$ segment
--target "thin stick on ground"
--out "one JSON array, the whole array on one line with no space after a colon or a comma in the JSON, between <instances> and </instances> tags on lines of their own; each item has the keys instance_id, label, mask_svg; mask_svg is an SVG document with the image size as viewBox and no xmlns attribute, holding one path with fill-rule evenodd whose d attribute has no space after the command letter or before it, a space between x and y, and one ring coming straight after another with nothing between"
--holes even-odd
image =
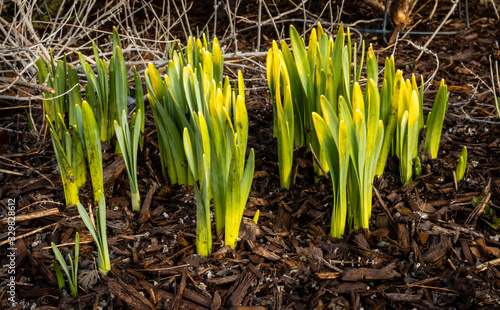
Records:
<instances>
[{"instance_id":1,"label":"thin stick on ground","mask_svg":"<svg viewBox=\"0 0 500 310\"><path fill-rule=\"evenodd\" d=\"M190 36L187 31L182 18L183 16L180 12L175 2L176 1L172 1L172 3L173 3L178 16L178 20L180 23L182 27L184 34L186 38ZM189 34L191 32L190 28L189 30ZM154 10L153 11L154 13Z\"/></svg>"},{"instance_id":2,"label":"thin stick on ground","mask_svg":"<svg viewBox=\"0 0 500 310\"><path fill-rule=\"evenodd\" d=\"M428 80L424 83L425 88L424 93L430 87L431 83L437 74L438 71L440 66L440 63L438 55L425 47L419 46L409 40L405 40L405 41L421 51L420 55L421 55L425 52L431 54L436 60L436 68L435 70ZM414 63L415 61L411 62Z\"/></svg>"},{"instance_id":3,"label":"thin stick on ground","mask_svg":"<svg viewBox=\"0 0 500 310\"><path fill-rule=\"evenodd\" d=\"M54 187L55 187L54 183L46 176L43 174L38 170L13 160L12 160L9 158L2 156L0 156L0 159L11 162L14 166L18 165L28 170L36 173L45 179Z\"/></svg>"},{"instance_id":4,"label":"thin stick on ground","mask_svg":"<svg viewBox=\"0 0 500 310\"><path fill-rule=\"evenodd\" d=\"M332 24L335 23L340 23L343 9L345 1L346 0L342 0L340 7L339 9L338 7L338 15L334 23L333 20L332 20ZM331 18L333 18L332 6L331 2L329 2L330 8L330 12Z\"/></svg>"},{"instance_id":5,"label":"thin stick on ground","mask_svg":"<svg viewBox=\"0 0 500 310\"><path fill-rule=\"evenodd\" d=\"M23 221L36 219L48 216L59 214L60 212L58 208L53 208L51 209L35 212L22 215L17 215L16 218L16 223ZM1 225L2 224L6 224L8 222L8 218L4 218L0 220Z\"/></svg>"},{"instance_id":6,"label":"thin stick on ground","mask_svg":"<svg viewBox=\"0 0 500 310\"><path fill-rule=\"evenodd\" d=\"M279 41L282 37L275 22L275 17L272 16L272 14L269 9L267 5L264 0L263 4L265 9L266 9L267 14L270 16L270 19L262 23L262 24L266 24L269 20L273 25L275 30ZM283 13L284 14L287 12ZM277 17L280 18L282 17Z\"/></svg>"},{"instance_id":7,"label":"thin stick on ground","mask_svg":"<svg viewBox=\"0 0 500 310\"><path fill-rule=\"evenodd\" d=\"M262 7L262 0L257 0L259 1L258 10L258 20L257 24L258 28L257 41L257 45L256 49L257 53L260 49L261 39L261 25Z\"/></svg>"},{"instance_id":8,"label":"thin stick on ground","mask_svg":"<svg viewBox=\"0 0 500 310\"><path fill-rule=\"evenodd\" d=\"M495 78L493 69L493 65L491 57L489 54L490 70L492 85L493 99L494 101L497 114L497 117L500 117L500 113L499 106L500 102L497 96L495 84ZM498 62L496 60L495 62L495 66L496 70L497 80L499 90L500 92L500 82L498 66Z\"/></svg>"},{"instance_id":9,"label":"thin stick on ground","mask_svg":"<svg viewBox=\"0 0 500 310\"><path fill-rule=\"evenodd\" d=\"M54 94L55 94L55 89L48 87L43 85L26 82L20 80L20 76L19 76L15 78L4 77L0 77L0 81L10 83L13 85L16 85L29 88L38 90L44 92L48 92Z\"/></svg>"},{"instance_id":10,"label":"thin stick on ground","mask_svg":"<svg viewBox=\"0 0 500 310\"><path fill-rule=\"evenodd\" d=\"M226 4L226 11L228 15L230 24L231 32L234 42L234 53L238 53L238 42L236 25L237 11L239 6L241 2L241 0L236 1L234 12L232 12L230 7L229 0L227 0Z\"/></svg>"},{"instance_id":11,"label":"thin stick on ground","mask_svg":"<svg viewBox=\"0 0 500 310\"><path fill-rule=\"evenodd\" d=\"M76 216L70 217L70 218L59 221L55 223L53 223L37 229L35 229L26 233L22 235L17 235L14 239L13 241L15 241L38 233L45 230L45 229L56 226L62 222L63 221L67 220L71 220L81 217L78 215ZM9 239L4 240L0 242L0 246L2 246L12 241L12 240L8 238Z\"/></svg>"},{"instance_id":12,"label":"thin stick on ground","mask_svg":"<svg viewBox=\"0 0 500 310\"><path fill-rule=\"evenodd\" d=\"M183 11L183 14L186 20L186 24L189 31L190 36L192 37L192 34L190 25L189 20L187 14L186 5L185 7L185 2L186 1L182 0L181 3Z\"/></svg>"},{"instance_id":13,"label":"thin stick on ground","mask_svg":"<svg viewBox=\"0 0 500 310\"><path fill-rule=\"evenodd\" d=\"M500 21L500 16L494 0L490 0L491 3L494 9L495 13L497 17L497 19L499 19Z\"/></svg>"}]
</instances>

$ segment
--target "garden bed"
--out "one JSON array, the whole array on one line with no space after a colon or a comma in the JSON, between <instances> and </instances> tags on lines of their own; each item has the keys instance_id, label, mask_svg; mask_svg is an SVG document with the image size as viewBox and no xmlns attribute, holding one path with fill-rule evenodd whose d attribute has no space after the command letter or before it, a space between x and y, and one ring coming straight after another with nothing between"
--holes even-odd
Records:
<instances>
[{"instance_id":1,"label":"garden bed","mask_svg":"<svg viewBox=\"0 0 500 310\"><path fill-rule=\"evenodd\" d=\"M108 238L112 267L109 278L96 273L96 247L79 216L76 206L65 207L61 181L48 133L40 130L43 120L40 100L29 102L37 130L31 130L27 116L20 106L28 103L9 100L2 102L0 121L0 199L6 211L13 200L17 209L15 227L15 296L20 308L36 304L39 309L71 308L190 309L392 309L498 309L500 305L500 243L498 231L486 223L497 221L496 215L484 213L485 206L498 213L500 197L500 126L495 114L489 58L500 60L500 23L490 5L473 3L470 8L470 29L456 12L442 30L457 32L452 35L438 35L430 43L418 62L414 62L429 36L408 35L394 47L384 44L381 34L363 33L363 40L374 45L380 68L393 51L397 68L432 80L425 94L424 111L429 111L442 77L449 86L449 101L438 158L422 160L422 175L404 187L400 183L397 158L389 159L384 175L374 182L373 208L369 230L352 230L342 239L331 239L329 235L332 206L331 181L323 177L315 184L312 158L303 156L304 149L296 149L291 190L280 188L276 141L273 137L272 105L265 73L265 55L229 56L233 49L227 40L226 73L234 80L234 71L241 70L246 81L246 101L249 118L249 148L255 149L255 174L236 251L223 246L222 237L214 234L214 254L203 258L195 254L196 209L194 189L169 184L162 175L155 124L147 102L144 147L138 158L139 188L143 203L140 213L131 212L129 185L123 160L103 145L104 183L107 199ZM67 297L59 291L52 265L53 254L50 243L73 245L75 231L80 232L80 288L78 297ZM351 24L362 19L380 18L384 14L372 11L361 0L344 5L342 22ZM448 2L438 8L433 20L416 25L415 30L433 32L452 6ZM463 145L469 149L465 182L454 182L453 174ZM256 31L242 31L239 35L239 52L254 52ZM188 12L192 28L204 25L206 8L195 2ZM7 236L0 238L0 265L9 265ZM255 19L257 9L254 1L241 5L240 15ZM263 28L262 51L267 51L275 35L272 27ZM0 308L9 306L9 292L5 288L0 295ZM92 191L89 185L81 194L82 202L92 202ZM9 282L8 266L1 269L2 281ZM227 25L222 12L218 27L221 34ZM7 227L8 212L2 211L1 227ZM381 21L364 24L371 29L380 29ZM258 209L261 213L257 226L251 220ZM282 12L294 6L284 3L277 5ZM299 10L290 17L303 17ZM181 27L173 29L182 38Z\"/></svg>"}]
</instances>

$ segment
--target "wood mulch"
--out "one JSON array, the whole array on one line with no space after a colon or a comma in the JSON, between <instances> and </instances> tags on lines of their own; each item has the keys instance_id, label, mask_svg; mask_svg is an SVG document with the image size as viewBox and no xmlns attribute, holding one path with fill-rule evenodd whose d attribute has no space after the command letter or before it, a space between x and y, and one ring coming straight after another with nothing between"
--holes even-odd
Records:
<instances>
[{"instance_id":1,"label":"wood mulch","mask_svg":"<svg viewBox=\"0 0 500 310\"><path fill-rule=\"evenodd\" d=\"M93 240L79 217L75 206L64 207L64 194L50 140L30 131L25 111L12 109L2 111L0 123L0 200L2 217L0 221L0 266L9 264L6 234L8 199L16 199L16 300L24 302L16 309L36 305L37 309L122 309L428 309L500 309L500 238L497 230L487 224L497 222L500 196L500 122L494 116L489 57L500 61L500 22L487 4L470 3L470 29L466 28L465 20L454 13L442 30L457 31L457 35L437 35L427 48L435 54L426 53L414 64L420 50L406 40L422 47L430 36L408 35L395 49L396 68L428 78L437 73L425 94L425 115L429 111L442 78L449 84L450 103L445 121L438 159L422 161L423 175L404 188L400 184L397 159L390 159L384 176L375 183L370 231L350 230L343 240L329 238L332 198L330 181L325 178L314 184L311 158L300 158L305 150L297 149L292 189L288 192L279 186L276 142L272 136L272 107L263 69L249 61L241 60L243 74L249 81L246 94L250 125L249 144L255 151L255 176L240 233L241 240L236 250L223 246L222 237L214 235L214 253L205 259L195 254L195 200L193 190L169 185L162 175L152 114L148 106L145 147L139 156L139 183L143 206L139 214L130 211L128 178L121 158L109 152L104 154L109 247L111 252L112 270L108 278L95 273L97 252ZM77 230L81 239L78 298L59 291L52 265L53 254L49 243L69 244L60 248L64 256L71 252ZM381 18L380 14L358 0L345 4L343 20L346 25L362 19ZM363 32L363 39L375 46L380 66L394 48L386 48L381 35ZM455 183L453 174L462 146L467 146L469 158L465 182ZM418 24L414 30L433 31L451 8L450 2L440 3L435 19ZM255 31L241 33L239 51L252 51L255 44ZM3 287L0 292L0 309L8 306L8 293ZM256 14L254 1L242 9L241 14ZM7 266L0 269L2 288L8 281ZM194 20L203 18L203 8L190 10ZM82 201L91 202L91 188L82 192ZM377 29L381 29L381 22L359 25ZM273 38L273 28L264 28L265 38ZM257 226L251 220L258 209L261 213ZM253 61L265 65L265 57L252 57ZM265 39L262 51L270 47L271 39ZM40 108L33 117L42 124Z\"/></svg>"}]
</instances>

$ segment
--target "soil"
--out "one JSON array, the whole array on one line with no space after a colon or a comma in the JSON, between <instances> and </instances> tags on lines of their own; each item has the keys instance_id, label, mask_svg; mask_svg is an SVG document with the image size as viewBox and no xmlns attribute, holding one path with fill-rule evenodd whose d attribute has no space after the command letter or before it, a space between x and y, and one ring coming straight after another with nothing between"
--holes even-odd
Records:
<instances>
[{"instance_id":1,"label":"soil","mask_svg":"<svg viewBox=\"0 0 500 310\"><path fill-rule=\"evenodd\" d=\"M214 235L214 253L205 259L195 254L195 197L192 189L172 185L162 176L153 117L148 105L144 149L139 156L139 182L143 205L140 213L131 213L128 180L122 160L109 149L103 156L106 174L108 234L112 263L110 277L96 274L96 247L74 206L65 206L61 182L51 142L42 125L43 117L41 108L30 110L38 130L31 130L24 109L13 108L26 102L2 101L0 121L0 173L1 230L6 232L9 202L16 201L15 281L17 308L58 309L310 309L500 309L500 238L495 227L500 198L500 122L496 119L489 59L500 60L500 23L489 1L469 3L470 26L455 11L442 29L457 34L435 36L418 62L414 61L431 35L409 34L395 46L385 44L382 34L367 31L381 30L383 13L358 0L345 2L342 21L364 31L352 31L353 40L363 39L374 46L380 65L394 52L397 68L430 81L424 95L424 114L430 110L441 79L445 79L449 87L449 106L445 119L438 159L423 159L423 174L404 188L399 179L397 158L390 159L383 177L375 181L370 230L350 230L342 240L329 238L332 201L331 181L323 177L315 184L311 158L298 148L295 155L293 184L290 190L280 189L277 159L277 146L272 134L272 109L265 73L265 56L226 57L227 73L233 78L235 70L241 70L246 79L246 98L250 123L249 146L255 150L255 176L241 231L241 239L236 250L223 246L222 237ZM81 239L78 298L59 291L52 265L54 256L49 243L69 244L60 248L64 256L73 251L74 234L79 231ZM453 3L440 1L433 18L425 21L434 4L431 0L408 24L407 29L433 33L450 9ZM194 2L189 12L192 29L207 22L206 10L213 10L212 4ZM238 33L238 52L255 52L257 31L251 29ZM462 146L468 147L468 161L465 181L455 182L453 174ZM257 6L255 1L242 1L238 14L255 20ZM273 25L264 26L261 51L267 51L276 35ZM1 233L0 264L5 267L10 261L6 233ZM281 1L275 6L266 0L272 13L295 8L290 2ZM224 10L220 9L218 29L222 37L228 25ZM298 11L289 15L298 29L302 28L303 13ZM1 288L0 308L9 307L8 290ZM88 204L93 199L89 184L80 198ZM9 282L8 267L1 268L2 287ZM310 10L317 13L324 7L325 1L312 4ZM258 225L252 225L251 219L258 209L260 213ZM234 52L232 42L225 40L226 53ZM183 29L178 25L176 34L182 41ZM32 101L31 106L40 107L41 101ZM288 23L279 26L287 33Z\"/></svg>"}]
</instances>

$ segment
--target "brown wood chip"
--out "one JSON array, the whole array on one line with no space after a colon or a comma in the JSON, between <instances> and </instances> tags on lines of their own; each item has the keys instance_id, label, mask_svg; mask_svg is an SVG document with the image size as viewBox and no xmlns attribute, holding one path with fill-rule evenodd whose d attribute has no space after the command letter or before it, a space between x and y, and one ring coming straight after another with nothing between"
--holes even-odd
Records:
<instances>
[{"instance_id":1,"label":"brown wood chip","mask_svg":"<svg viewBox=\"0 0 500 310\"><path fill-rule=\"evenodd\" d=\"M112 163L105 167L103 171L103 180L104 186L106 190L110 188L114 183L117 178L123 171L126 167L123 158L120 157Z\"/></svg>"},{"instance_id":2,"label":"brown wood chip","mask_svg":"<svg viewBox=\"0 0 500 310\"><path fill-rule=\"evenodd\" d=\"M450 237L444 235L444 234L437 237L439 238L435 237L435 239L434 243L432 243L427 252L423 254L423 258L425 262L435 262L446 255L451 246L451 242Z\"/></svg>"},{"instance_id":3,"label":"brown wood chip","mask_svg":"<svg viewBox=\"0 0 500 310\"><path fill-rule=\"evenodd\" d=\"M163 303L163 309L171 309L172 307L175 296L171 293L161 289L148 282L149 281L142 280L140 282L140 286L149 292L152 291L154 292L158 305ZM199 310L208 308L204 306L185 300L181 300L178 309L181 310L190 310L190 309L194 310L199 309ZM184 293L184 296L187 296L187 288Z\"/></svg>"},{"instance_id":4,"label":"brown wood chip","mask_svg":"<svg viewBox=\"0 0 500 310\"><path fill-rule=\"evenodd\" d=\"M215 291L212 303L210 307L210 310L217 310L221 309L222 305L221 301L221 297L219 291L217 291L219 290Z\"/></svg>"},{"instance_id":5,"label":"brown wood chip","mask_svg":"<svg viewBox=\"0 0 500 310\"><path fill-rule=\"evenodd\" d=\"M410 248L410 236L407 228L405 223L398 223L397 227L398 229L398 241L402 248L406 251L408 251Z\"/></svg>"},{"instance_id":6,"label":"brown wood chip","mask_svg":"<svg viewBox=\"0 0 500 310\"><path fill-rule=\"evenodd\" d=\"M240 276L237 282L234 283L232 287L228 291L228 297L226 302L226 306L230 308L236 306L240 306L243 299L245 297L250 286L255 277L249 270L245 270Z\"/></svg>"},{"instance_id":7,"label":"brown wood chip","mask_svg":"<svg viewBox=\"0 0 500 310\"><path fill-rule=\"evenodd\" d=\"M179 287L178 285L177 293L176 293L172 307L173 310L177 310L179 306L180 302L181 298L182 299L184 291L186 287L186 272L183 272L181 277L181 281Z\"/></svg>"},{"instance_id":8,"label":"brown wood chip","mask_svg":"<svg viewBox=\"0 0 500 310\"><path fill-rule=\"evenodd\" d=\"M203 306L207 308L211 306L212 300L207 297L198 292L197 292L186 287L184 291L184 298Z\"/></svg>"},{"instance_id":9,"label":"brown wood chip","mask_svg":"<svg viewBox=\"0 0 500 310\"><path fill-rule=\"evenodd\" d=\"M206 279L206 282L209 284L216 285L220 285L224 284L231 283L237 280L240 276L241 275L237 274L235 275L225 276L220 278L216 278Z\"/></svg>"},{"instance_id":10,"label":"brown wood chip","mask_svg":"<svg viewBox=\"0 0 500 310\"><path fill-rule=\"evenodd\" d=\"M417 302L421 300L422 296L420 295L405 294L399 293L387 293L386 296L391 300L397 302Z\"/></svg>"},{"instance_id":11,"label":"brown wood chip","mask_svg":"<svg viewBox=\"0 0 500 310\"><path fill-rule=\"evenodd\" d=\"M365 283L359 282L352 283L348 282L344 282L339 285L335 290L335 292L339 294L348 293L361 293L366 292L368 287Z\"/></svg>"},{"instance_id":12,"label":"brown wood chip","mask_svg":"<svg viewBox=\"0 0 500 310\"><path fill-rule=\"evenodd\" d=\"M108 277L103 277L107 283L111 292L118 297L128 304L129 307L135 309L155 309L155 307L149 302L147 298L140 293L132 286L125 283L119 279L116 279Z\"/></svg>"},{"instance_id":13,"label":"brown wood chip","mask_svg":"<svg viewBox=\"0 0 500 310\"><path fill-rule=\"evenodd\" d=\"M263 257L272 261L276 261L280 260L281 257L278 255L268 250L261 246L257 246L251 249L253 253Z\"/></svg>"},{"instance_id":14,"label":"brown wood chip","mask_svg":"<svg viewBox=\"0 0 500 310\"><path fill-rule=\"evenodd\" d=\"M354 269L348 269L344 276L342 278L343 281L353 281L374 280L387 280L402 276L398 272L391 270L378 269L362 268L356 268Z\"/></svg>"},{"instance_id":15,"label":"brown wood chip","mask_svg":"<svg viewBox=\"0 0 500 310\"><path fill-rule=\"evenodd\" d=\"M153 195L158 188L158 186L155 182L150 188L147 193L143 203L141 207L139 218L139 222L144 225L149 218L151 214L150 209L150 207L152 200Z\"/></svg>"},{"instance_id":16,"label":"brown wood chip","mask_svg":"<svg viewBox=\"0 0 500 310\"><path fill-rule=\"evenodd\" d=\"M318 272L320 273L316 273L316 275L319 279L326 280L328 279L329 280L338 278L340 275L340 273L338 272Z\"/></svg>"}]
</instances>

